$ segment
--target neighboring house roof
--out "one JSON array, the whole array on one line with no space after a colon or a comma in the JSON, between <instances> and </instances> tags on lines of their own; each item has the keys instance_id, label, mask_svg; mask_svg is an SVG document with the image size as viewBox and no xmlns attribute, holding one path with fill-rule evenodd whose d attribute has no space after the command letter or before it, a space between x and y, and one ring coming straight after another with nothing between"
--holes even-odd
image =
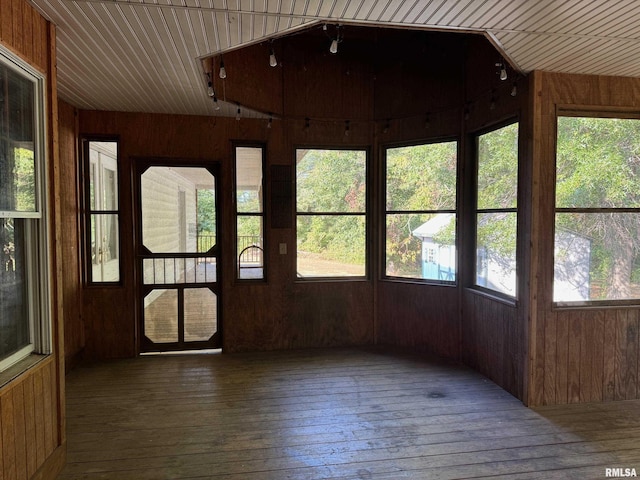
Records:
<instances>
[{"instance_id":1,"label":"neighboring house roof","mask_svg":"<svg viewBox=\"0 0 640 480\"><path fill-rule=\"evenodd\" d=\"M455 214L438 214L412 231L412 234L416 237L423 239L432 238L449 225L455 218Z\"/></svg>"}]
</instances>

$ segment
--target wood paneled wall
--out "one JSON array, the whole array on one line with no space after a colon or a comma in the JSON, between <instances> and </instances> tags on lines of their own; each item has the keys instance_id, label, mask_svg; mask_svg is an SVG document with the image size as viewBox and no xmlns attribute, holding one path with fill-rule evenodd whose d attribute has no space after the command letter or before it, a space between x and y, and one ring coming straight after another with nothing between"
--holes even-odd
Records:
<instances>
[{"instance_id":1,"label":"wood paneled wall","mask_svg":"<svg viewBox=\"0 0 640 480\"><path fill-rule=\"evenodd\" d=\"M43 73L48 72L49 61L48 22L27 2L23 0L0 0L0 42Z\"/></svg>"},{"instance_id":2,"label":"wood paneled wall","mask_svg":"<svg viewBox=\"0 0 640 480\"><path fill-rule=\"evenodd\" d=\"M61 234L60 225L60 209L57 203L60 169L58 146L57 99L55 57L55 28L50 24L24 0L0 0L0 42L46 76L47 154L50 187L52 252L52 344L53 354L0 388L0 478L21 480L30 478L45 479L54 479L62 467L65 458L64 409L64 357L63 322L58 320L63 316L63 303L60 294L62 275L58 267Z\"/></svg>"},{"instance_id":3,"label":"wood paneled wall","mask_svg":"<svg viewBox=\"0 0 640 480\"><path fill-rule=\"evenodd\" d=\"M75 109L67 103L59 101L59 135L60 169L61 239L61 255L62 267L65 273L62 279L62 290L66 328L64 332L65 348L65 371L71 370L79 361L85 344L84 335L84 323L82 317L82 277L80 261L81 244L79 219L78 170L79 166L78 157L77 113Z\"/></svg>"},{"instance_id":4,"label":"wood paneled wall","mask_svg":"<svg viewBox=\"0 0 640 480\"><path fill-rule=\"evenodd\" d=\"M640 398L640 347L639 324L640 308L615 309L611 308L570 309L554 308L552 304L555 158L556 113L559 106L626 111L640 109L640 79L555 74L543 72L534 72L532 94L534 127L533 132L532 155L536 160L533 170L533 208L531 294L531 329L528 404L535 405L620 400Z\"/></svg>"},{"instance_id":5,"label":"wood paneled wall","mask_svg":"<svg viewBox=\"0 0 640 480\"><path fill-rule=\"evenodd\" d=\"M299 146L364 147L371 151L372 187L371 275L369 280L352 282L297 282L295 275L295 228L267 228L268 283L262 284L239 284L230 277L234 270L231 204L223 203L223 268L226 274L223 284L224 343L226 351L237 351L380 343L418 349L468 361L521 398L525 355L520 338L523 317L519 312L489 298L461 303L462 286L448 287L381 280L377 255L383 229L379 226L381 153L385 145L451 138L460 138L460 156L466 156L467 133L518 115L526 97L526 87L517 99L509 95L513 82L499 82L495 69L496 51L479 35L465 37L419 32L393 32L364 28L353 30L337 56L327 54L325 35L280 40L276 52L283 64L276 69L266 68L264 44L225 55L227 100L277 114L272 129L266 129L266 121L106 112L80 112L80 132L89 135L111 135L120 139L121 192L123 209L122 250L125 265L133 265L132 232L130 169L132 158L153 156L220 161L225 202L230 197L232 162L231 141L261 141L266 144L268 165L294 165L294 149ZM83 311L86 324L86 356L96 359L135 355L135 286L130 268L124 272L122 287L84 290ZM414 52L401 47L407 42L419 47L419 55L429 55L433 62L413 62ZM486 355L486 339L507 334L497 351ZM287 243L289 254L279 255L278 244ZM256 63L260 84L240 67L252 73ZM468 121L463 119L464 106L472 106ZM497 108L490 109L491 92L496 96ZM459 201L461 214L467 201L461 193ZM267 218L278 206L266 205ZM350 136L344 134L346 119L350 122ZM459 232L464 238L471 233L462 227ZM388 51L380 53L369 41ZM465 327L475 335L462 334ZM466 167L461 163L461 178Z\"/></svg>"},{"instance_id":6,"label":"wood paneled wall","mask_svg":"<svg viewBox=\"0 0 640 480\"><path fill-rule=\"evenodd\" d=\"M57 418L58 402L58 380L56 363L52 357L34 367L0 390L0 453L0 479L30 479L60 445L61 425Z\"/></svg>"}]
</instances>

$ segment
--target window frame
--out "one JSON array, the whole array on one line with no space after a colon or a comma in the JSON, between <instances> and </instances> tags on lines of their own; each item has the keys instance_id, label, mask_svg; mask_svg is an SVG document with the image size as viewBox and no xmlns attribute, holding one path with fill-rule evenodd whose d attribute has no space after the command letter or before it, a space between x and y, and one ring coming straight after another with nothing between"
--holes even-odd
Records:
<instances>
[{"instance_id":1,"label":"window frame","mask_svg":"<svg viewBox=\"0 0 640 480\"><path fill-rule=\"evenodd\" d=\"M232 141L233 157L233 194L234 224L234 273L234 281L241 283L268 283L268 246L267 223L267 215L266 210L268 195L268 191L266 152L266 144L259 142L246 142ZM261 212L239 212L237 198L238 189L237 182L237 148L261 148L262 190L263 203ZM238 219L241 217L257 217L261 219L262 223L262 278L240 278L240 263L238 247Z\"/></svg>"},{"instance_id":2,"label":"window frame","mask_svg":"<svg viewBox=\"0 0 640 480\"><path fill-rule=\"evenodd\" d=\"M461 142L459 136L445 136L409 142L396 142L382 145L381 152L381 162L380 197L382 217L380 232L380 276L381 280L402 283L411 283L444 286L458 286L460 279L460 227L459 202L461 185L460 181L461 163ZM456 189L454 201L455 205L454 209L445 209L437 210L433 209L413 210L387 210L387 153L388 149L411 147L456 142ZM402 277L387 274L387 218L388 214L415 214L424 215L453 214L455 223L455 240L454 244L456 269L455 274L455 279L451 281L447 280L427 279L415 277Z\"/></svg>"},{"instance_id":3,"label":"window frame","mask_svg":"<svg viewBox=\"0 0 640 480\"><path fill-rule=\"evenodd\" d=\"M82 240L83 278L85 287L100 287L119 286L123 285L123 278L124 274L122 260L122 221L120 188L121 184L120 151L120 136L90 135L82 135L80 139L80 150L82 157L80 172L81 178L79 184L83 186L81 198L82 208ZM91 221L93 215L113 215L117 216L118 234L118 263L119 279L115 281L94 281L93 276L93 267L91 257ZM115 161L117 166L116 178L117 192L117 209L113 210L91 209L91 173L90 146L91 142L110 143L117 143L117 149Z\"/></svg>"},{"instance_id":4,"label":"window frame","mask_svg":"<svg viewBox=\"0 0 640 480\"><path fill-rule=\"evenodd\" d=\"M0 65L12 71L33 85L33 119L34 176L35 212L0 211L0 217L16 219L24 221L25 235L25 278L26 300L28 312L27 319L29 331L29 344L15 352L0 359L0 386L33 364L34 360L23 363L34 355L48 355L52 354L51 289L51 256L49 236L49 183L46 104L46 77L32 66L0 44Z\"/></svg>"},{"instance_id":5,"label":"window frame","mask_svg":"<svg viewBox=\"0 0 640 480\"><path fill-rule=\"evenodd\" d=\"M522 191L521 173L522 169L520 152L521 148L521 118L515 116L470 133L473 171L472 190L472 213L469 224L472 234L469 243L471 247L470 256L472 260L472 266L468 282L471 289L486 295L511 304L517 303L520 293L519 280L522 267L520 259L521 245L520 246L521 217L520 210ZM516 124L518 131L516 159L517 157L516 183L517 181L516 206L507 208L478 208L478 179L480 163L479 154L479 141L482 136ZM477 284L478 250L478 215L489 213L515 213L516 218L515 247L515 254L514 258L515 264L514 272L515 280L515 290L513 295L481 285Z\"/></svg>"},{"instance_id":6,"label":"window frame","mask_svg":"<svg viewBox=\"0 0 640 480\"><path fill-rule=\"evenodd\" d=\"M369 281L371 274L371 257L372 251L371 240L371 217L372 213L371 196L372 185L371 150L370 146L352 145L345 146L327 145L314 145L295 145L293 149L293 197L294 205L293 212L294 218L295 256L293 260L293 267L296 282L304 283L321 282L350 282ZM297 175L297 156L299 150L310 150L362 152L365 156L365 184L366 188L364 212L360 213L338 212L298 212L297 190L298 186ZM364 275L342 276L337 275L325 276L303 276L299 274L297 266L298 262L298 230L297 223L299 215L309 217L322 215L337 216L363 216L365 223Z\"/></svg>"},{"instance_id":7,"label":"window frame","mask_svg":"<svg viewBox=\"0 0 640 480\"><path fill-rule=\"evenodd\" d=\"M635 120L640 122L640 113L636 110L623 110L598 106L592 106L557 105L553 128L554 132L553 205L553 215L552 234L553 241L552 248L554 253L552 257L551 300L554 309L562 310L579 308L636 307L640 304L640 297L624 299L604 299L571 301L565 300L554 300L555 276L556 217L558 213L636 213L640 216L640 207L557 207L557 198L558 121L561 117L607 119Z\"/></svg>"}]
</instances>

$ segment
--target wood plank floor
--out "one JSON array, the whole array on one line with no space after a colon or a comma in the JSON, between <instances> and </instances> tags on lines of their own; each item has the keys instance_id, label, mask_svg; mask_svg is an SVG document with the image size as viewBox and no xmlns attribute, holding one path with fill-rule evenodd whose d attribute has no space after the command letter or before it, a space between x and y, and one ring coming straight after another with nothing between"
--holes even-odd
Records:
<instances>
[{"instance_id":1,"label":"wood plank floor","mask_svg":"<svg viewBox=\"0 0 640 480\"><path fill-rule=\"evenodd\" d=\"M263 480L370 479L603 479L607 468L636 468L640 475L640 401L529 409L497 386L469 369L405 354L355 349L333 349L276 353L145 357L76 368L67 376L68 438L68 463L58 480L85 479L152 480L167 479Z\"/></svg>"}]
</instances>

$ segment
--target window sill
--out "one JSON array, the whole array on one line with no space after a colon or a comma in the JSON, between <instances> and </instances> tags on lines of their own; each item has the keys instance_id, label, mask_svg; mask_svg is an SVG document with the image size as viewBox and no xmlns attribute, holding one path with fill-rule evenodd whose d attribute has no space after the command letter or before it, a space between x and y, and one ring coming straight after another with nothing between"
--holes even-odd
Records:
<instances>
[{"instance_id":1,"label":"window sill","mask_svg":"<svg viewBox=\"0 0 640 480\"><path fill-rule=\"evenodd\" d=\"M486 298L503 304L509 306L516 308L517 306L517 300L513 298L507 298L502 296L498 294L494 294L490 292L473 288L465 288L466 291L475 295L481 296Z\"/></svg>"},{"instance_id":2,"label":"window sill","mask_svg":"<svg viewBox=\"0 0 640 480\"><path fill-rule=\"evenodd\" d=\"M445 288L457 287L457 283L449 281L442 281L422 279L406 277L397 277L388 276L381 278L381 282L397 283L404 284L418 285L430 287L447 287Z\"/></svg>"},{"instance_id":3,"label":"window sill","mask_svg":"<svg viewBox=\"0 0 640 480\"><path fill-rule=\"evenodd\" d=\"M0 373L0 389L4 388L7 385L27 371L35 366L45 359L49 357L49 355L31 354L19 361Z\"/></svg>"}]
</instances>

